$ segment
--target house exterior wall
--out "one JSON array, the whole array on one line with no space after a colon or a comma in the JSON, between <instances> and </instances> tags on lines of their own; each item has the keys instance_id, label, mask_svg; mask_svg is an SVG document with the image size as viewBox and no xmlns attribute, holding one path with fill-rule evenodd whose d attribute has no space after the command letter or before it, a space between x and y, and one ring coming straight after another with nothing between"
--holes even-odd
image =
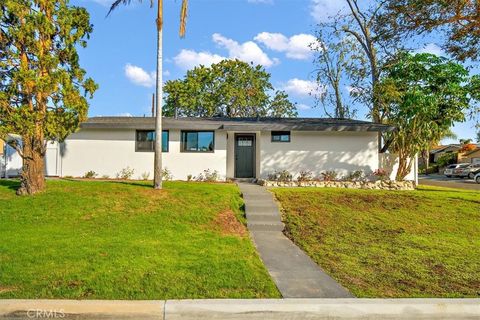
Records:
<instances>
[{"instance_id":1,"label":"house exterior wall","mask_svg":"<svg viewBox=\"0 0 480 320\"><path fill-rule=\"evenodd\" d=\"M367 175L377 169L379 164L378 147L378 136L376 132L315 132L291 131L291 142L271 142L271 132L262 132L260 139L261 150L260 151L260 177L265 178L276 170L287 170L295 176L304 170L312 171L313 174L317 175L326 170L335 170L341 175L345 175L356 170L363 170Z\"/></svg>"},{"instance_id":2,"label":"house exterior wall","mask_svg":"<svg viewBox=\"0 0 480 320\"><path fill-rule=\"evenodd\" d=\"M464 153L459 153L458 156L458 162L461 163L471 163L475 164L480 163L480 149L475 150L477 151L472 151Z\"/></svg>"},{"instance_id":3,"label":"house exterior wall","mask_svg":"<svg viewBox=\"0 0 480 320\"><path fill-rule=\"evenodd\" d=\"M149 177L153 179L154 152L135 152L135 130L131 129L105 130L82 129L68 137L60 148L61 164L61 176L82 177L87 171L94 170L99 176L106 175L114 178L118 172L124 168L129 167L135 170L132 178L137 179L141 178L142 173L149 173ZM226 133L219 131L215 132L215 151L211 153L198 153L180 152L180 130L169 130L169 151L162 154L163 166L171 171L174 179L185 180L190 173L195 176L207 169L218 170L220 177L226 178Z\"/></svg>"}]
</instances>

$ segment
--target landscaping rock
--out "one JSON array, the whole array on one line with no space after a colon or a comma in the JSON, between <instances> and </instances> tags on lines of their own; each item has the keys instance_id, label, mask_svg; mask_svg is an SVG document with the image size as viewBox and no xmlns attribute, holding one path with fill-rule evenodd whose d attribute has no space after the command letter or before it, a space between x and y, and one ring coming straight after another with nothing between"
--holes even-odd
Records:
<instances>
[{"instance_id":1,"label":"landscaping rock","mask_svg":"<svg viewBox=\"0 0 480 320\"><path fill-rule=\"evenodd\" d=\"M370 190L414 190L416 186L414 181L397 181L389 180L367 181L297 181L281 181L259 180L257 182L260 186L271 187L306 187L329 188L363 189Z\"/></svg>"}]
</instances>

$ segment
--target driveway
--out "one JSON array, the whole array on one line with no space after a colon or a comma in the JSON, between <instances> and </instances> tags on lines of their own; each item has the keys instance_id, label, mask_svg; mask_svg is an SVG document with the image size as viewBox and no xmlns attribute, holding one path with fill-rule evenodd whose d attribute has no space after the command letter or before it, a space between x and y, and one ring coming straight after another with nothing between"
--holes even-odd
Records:
<instances>
[{"instance_id":1,"label":"driveway","mask_svg":"<svg viewBox=\"0 0 480 320\"><path fill-rule=\"evenodd\" d=\"M437 174L433 174L428 176L422 175L419 176L419 184L422 185L438 186L440 187L455 188L471 190L476 190L480 191L480 184L475 183L475 181L467 179L455 178L448 178L442 175Z\"/></svg>"}]
</instances>

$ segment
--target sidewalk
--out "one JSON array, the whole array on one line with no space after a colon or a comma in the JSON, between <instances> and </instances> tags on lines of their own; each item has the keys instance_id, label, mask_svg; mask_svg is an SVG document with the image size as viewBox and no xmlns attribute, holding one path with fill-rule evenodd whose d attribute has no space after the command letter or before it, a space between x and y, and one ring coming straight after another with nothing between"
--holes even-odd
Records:
<instances>
[{"instance_id":1,"label":"sidewalk","mask_svg":"<svg viewBox=\"0 0 480 320\"><path fill-rule=\"evenodd\" d=\"M248 228L262 260L284 298L346 298L353 297L349 292L328 275L299 248L288 239L282 232L284 227L278 207L271 194L264 187L248 183L238 183L244 199Z\"/></svg>"},{"instance_id":2,"label":"sidewalk","mask_svg":"<svg viewBox=\"0 0 480 320\"><path fill-rule=\"evenodd\" d=\"M243 319L252 320L317 319L363 319L415 320L434 319L480 319L480 299L273 299L245 300L219 299L217 300L183 300L131 301L108 301L92 300L88 301L62 300L0 300L0 319L18 320L29 319L62 319L91 320L104 319L127 320L175 320L179 319L188 320L213 320L217 319L228 320L238 320Z\"/></svg>"}]
</instances>

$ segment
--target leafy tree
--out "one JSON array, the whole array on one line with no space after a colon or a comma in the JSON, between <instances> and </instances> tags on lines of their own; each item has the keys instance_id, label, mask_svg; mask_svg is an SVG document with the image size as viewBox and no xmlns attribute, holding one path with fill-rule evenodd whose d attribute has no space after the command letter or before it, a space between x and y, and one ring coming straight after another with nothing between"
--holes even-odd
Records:
<instances>
[{"instance_id":1,"label":"leafy tree","mask_svg":"<svg viewBox=\"0 0 480 320\"><path fill-rule=\"evenodd\" d=\"M44 168L44 160L47 142L52 140L61 141L77 129L79 123L86 119L88 108L86 93L92 96L97 87L93 80L85 76L86 72L80 67L77 46L86 47L86 40L92 31L88 12L83 8L69 5L69 0L3 0L0 5L0 138L5 139L8 134L19 134L22 138L22 144L11 142L23 160L23 168L21 178L21 185L17 194L33 194L45 189Z\"/></svg>"},{"instance_id":2,"label":"leafy tree","mask_svg":"<svg viewBox=\"0 0 480 320\"><path fill-rule=\"evenodd\" d=\"M316 80L320 91L313 94L317 104L322 104L325 112L328 116L336 118L353 118L356 111L352 109L345 100L343 92L344 78L348 77L351 66L354 63L355 57L354 53L359 51L356 41L350 37L346 36L339 32L331 29L328 23L321 23L316 32L316 42L310 46L315 52ZM333 113L328 110L333 109Z\"/></svg>"},{"instance_id":3,"label":"leafy tree","mask_svg":"<svg viewBox=\"0 0 480 320\"><path fill-rule=\"evenodd\" d=\"M162 78L163 72L163 0L157 0L157 15L156 19L157 39L157 57L156 80L156 100L155 137L154 168L154 189L162 189L162 112L163 82ZM184 37L186 29L186 24L188 9L188 0L182 0L180 15L180 24L179 33L180 37ZM110 13L121 5L129 5L133 0L117 0L112 3L108 15ZM150 0L151 7L153 7L154 0ZM142 0L137 1L142 2Z\"/></svg>"},{"instance_id":4,"label":"leafy tree","mask_svg":"<svg viewBox=\"0 0 480 320\"><path fill-rule=\"evenodd\" d=\"M200 66L188 71L185 78L166 82L164 89L166 93L164 113L169 116L177 115L181 116L202 117L222 116L227 117L262 117L266 116L279 117L292 117L297 115L296 106L288 100L287 94L282 91L277 91L271 95L273 87L269 80L270 76L261 65L254 66L238 60L224 60L209 67Z\"/></svg>"},{"instance_id":5,"label":"leafy tree","mask_svg":"<svg viewBox=\"0 0 480 320\"><path fill-rule=\"evenodd\" d=\"M395 41L402 40L411 33L418 34L428 33L435 30L444 31L447 37L445 47L448 52L461 61L469 59L477 60L480 52L480 25L479 4L478 0L386 0L386 5L378 26L381 27L383 35Z\"/></svg>"},{"instance_id":6,"label":"leafy tree","mask_svg":"<svg viewBox=\"0 0 480 320\"><path fill-rule=\"evenodd\" d=\"M383 103L386 107L386 116L387 122L397 127L397 131L390 134L389 139L390 146L389 150L399 155L399 168L395 179L402 180L410 172L415 155L423 150L428 149L431 143L440 140L455 122L461 122L465 120L465 112L467 111L472 98L469 84L471 79L467 70L459 64L431 54L419 54L413 55L402 51L389 65L379 87Z\"/></svg>"}]
</instances>

